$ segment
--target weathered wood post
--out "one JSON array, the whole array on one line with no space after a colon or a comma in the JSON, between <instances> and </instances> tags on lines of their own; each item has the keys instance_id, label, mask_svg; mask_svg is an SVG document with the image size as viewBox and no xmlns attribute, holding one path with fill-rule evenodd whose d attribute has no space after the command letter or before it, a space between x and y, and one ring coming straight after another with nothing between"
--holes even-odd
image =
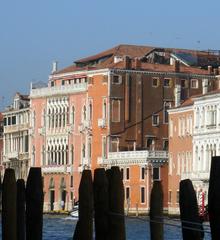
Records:
<instances>
[{"instance_id":1,"label":"weathered wood post","mask_svg":"<svg viewBox=\"0 0 220 240\"><path fill-rule=\"evenodd\" d=\"M95 220L95 230L96 240L107 240L108 238L109 231L108 226L108 221L109 203L108 182L104 168L100 168L95 170L94 175L94 184L93 182L94 190L94 200Z\"/></svg>"},{"instance_id":2,"label":"weathered wood post","mask_svg":"<svg viewBox=\"0 0 220 240\"><path fill-rule=\"evenodd\" d=\"M43 216L43 185L42 181L41 168L34 167L30 168L30 169L27 181L26 190L26 239L29 240L41 240L42 238Z\"/></svg>"},{"instance_id":3,"label":"weathered wood post","mask_svg":"<svg viewBox=\"0 0 220 240\"><path fill-rule=\"evenodd\" d=\"M18 179L17 182L17 240L25 240L25 217L25 183L23 179Z\"/></svg>"},{"instance_id":4,"label":"weathered wood post","mask_svg":"<svg viewBox=\"0 0 220 240\"><path fill-rule=\"evenodd\" d=\"M17 240L17 219L16 200L17 191L16 186L16 182L14 170L9 168L5 170L5 173L2 188L2 240Z\"/></svg>"},{"instance_id":5,"label":"weathered wood post","mask_svg":"<svg viewBox=\"0 0 220 240\"><path fill-rule=\"evenodd\" d=\"M107 171L107 175L109 180L109 228L110 230L109 235L109 239L112 240L125 240L126 238L125 228L124 207L124 188L121 173L119 167L112 167L111 170Z\"/></svg>"},{"instance_id":6,"label":"weathered wood post","mask_svg":"<svg viewBox=\"0 0 220 240\"><path fill-rule=\"evenodd\" d=\"M76 240L92 240L93 234L93 187L91 170L84 170L82 174L82 176L79 188L79 218L74 234L73 239Z\"/></svg>"},{"instance_id":7,"label":"weathered wood post","mask_svg":"<svg viewBox=\"0 0 220 240\"><path fill-rule=\"evenodd\" d=\"M220 190L220 158L219 156L217 157L212 157L212 158L209 183L208 200L208 208L210 225L211 231L211 235L213 240L219 240L220 238Z\"/></svg>"},{"instance_id":8,"label":"weathered wood post","mask_svg":"<svg viewBox=\"0 0 220 240\"><path fill-rule=\"evenodd\" d=\"M187 179L180 181L180 193L179 198L180 216L182 223L182 232L183 240L200 240L202 235L202 226L199 217L198 207L196 195L195 191L192 184L191 180Z\"/></svg>"},{"instance_id":9,"label":"weathered wood post","mask_svg":"<svg viewBox=\"0 0 220 240\"><path fill-rule=\"evenodd\" d=\"M163 236L164 232L163 227L163 193L161 181L154 181L153 186L151 193L150 202L150 226L151 240L163 240Z\"/></svg>"}]
</instances>

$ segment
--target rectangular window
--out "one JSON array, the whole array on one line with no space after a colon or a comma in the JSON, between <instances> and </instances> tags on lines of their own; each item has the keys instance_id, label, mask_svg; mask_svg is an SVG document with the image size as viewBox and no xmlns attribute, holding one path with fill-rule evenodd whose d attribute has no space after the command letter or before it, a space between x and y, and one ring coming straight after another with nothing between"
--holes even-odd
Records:
<instances>
[{"instance_id":1,"label":"rectangular window","mask_svg":"<svg viewBox=\"0 0 220 240\"><path fill-rule=\"evenodd\" d=\"M164 102L164 106L163 113L164 123L168 123L169 118L167 117L169 117L168 112L168 110L171 106L171 102Z\"/></svg>"},{"instance_id":2,"label":"rectangular window","mask_svg":"<svg viewBox=\"0 0 220 240\"><path fill-rule=\"evenodd\" d=\"M159 78L152 78L152 86L154 87L158 87L159 85Z\"/></svg>"},{"instance_id":3,"label":"rectangular window","mask_svg":"<svg viewBox=\"0 0 220 240\"><path fill-rule=\"evenodd\" d=\"M112 78L112 84L121 84L122 82L122 77L119 75L113 75Z\"/></svg>"},{"instance_id":4,"label":"rectangular window","mask_svg":"<svg viewBox=\"0 0 220 240\"><path fill-rule=\"evenodd\" d=\"M177 190L176 195L176 203L180 204L179 203L179 190Z\"/></svg>"},{"instance_id":5,"label":"rectangular window","mask_svg":"<svg viewBox=\"0 0 220 240\"><path fill-rule=\"evenodd\" d=\"M170 204L172 201L172 192L173 191L169 190L168 201Z\"/></svg>"},{"instance_id":6,"label":"rectangular window","mask_svg":"<svg viewBox=\"0 0 220 240\"><path fill-rule=\"evenodd\" d=\"M122 180L124 180L124 168L121 168L121 172Z\"/></svg>"},{"instance_id":7,"label":"rectangular window","mask_svg":"<svg viewBox=\"0 0 220 240\"><path fill-rule=\"evenodd\" d=\"M164 81L164 87L170 87L168 88L172 87L172 80L169 78L165 78Z\"/></svg>"},{"instance_id":8,"label":"rectangular window","mask_svg":"<svg viewBox=\"0 0 220 240\"><path fill-rule=\"evenodd\" d=\"M168 149L169 144L168 146L169 143L168 140L163 140L163 150L167 151Z\"/></svg>"},{"instance_id":9,"label":"rectangular window","mask_svg":"<svg viewBox=\"0 0 220 240\"><path fill-rule=\"evenodd\" d=\"M117 152L118 150L119 141L118 138L116 138L112 137L111 142L111 152Z\"/></svg>"},{"instance_id":10,"label":"rectangular window","mask_svg":"<svg viewBox=\"0 0 220 240\"><path fill-rule=\"evenodd\" d=\"M114 100L116 99L112 100L112 122L120 122L120 100Z\"/></svg>"},{"instance_id":11,"label":"rectangular window","mask_svg":"<svg viewBox=\"0 0 220 240\"><path fill-rule=\"evenodd\" d=\"M146 146L147 150L154 150L155 141L152 137L148 137L150 138L147 138L146 142Z\"/></svg>"},{"instance_id":12,"label":"rectangular window","mask_svg":"<svg viewBox=\"0 0 220 240\"><path fill-rule=\"evenodd\" d=\"M198 87L198 79L191 79L191 88L193 89L197 89Z\"/></svg>"},{"instance_id":13,"label":"rectangular window","mask_svg":"<svg viewBox=\"0 0 220 240\"><path fill-rule=\"evenodd\" d=\"M141 180L144 180L145 178L145 167L141 167Z\"/></svg>"},{"instance_id":14,"label":"rectangular window","mask_svg":"<svg viewBox=\"0 0 220 240\"><path fill-rule=\"evenodd\" d=\"M130 178L130 169L128 168L126 168L126 180L129 180Z\"/></svg>"},{"instance_id":15,"label":"rectangular window","mask_svg":"<svg viewBox=\"0 0 220 240\"><path fill-rule=\"evenodd\" d=\"M130 199L130 189L131 188L127 187L125 189L125 197L126 199Z\"/></svg>"},{"instance_id":16,"label":"rectangular window","mask_svg":"<svg viewBox=\"0 0 220 240\"><path fill-rule=\"evenodd\" d=\"M25 139L25 145L24 148L25 146L24 151L27 152L29 151L29 140L28 135L25 135L24 139L25 137L24 141Z\"/></svg>"},{"instance_id":17,"label":"rectangular window","mask_svg":"<svg viewBox=\"0 0 220 240\"><path fill-rule=\"evenodd\" d=\"M51 86L52 88L55 84L54 81L51 81Z\"/></svg>"},{"instance_id":18,"label":"rectangular window","mask_svg":"<svg viewBox=\"0 0 220 240\"><path fill-rule=\"evenodd\" d=\"M160 171L159 167L153 167L153 180L160 180Z\"/></svg>"},{"instance_id":19,"label":"rectangular window","mask_svg":"<svg viewBox=\"0 0 220 240\"><path fill-rule=\"evenodd\" d=\"M187 86L187 80L183 79L181 79L181 88L186 88Z\"/></svg>"},{"instance_id":20,"label":"rectangular window","mask_svg":"<svg viewBox=\"0 0 220 240\"><path fill-rule=\"evenodd\" d=\"M16 116L12 116L12 125L15 125L16 123Z\"/></svg>"},{"instance_id":21,"label":"rectangular window","mask_svg":"<svg viewBox=\"0 0 220 240\"><path fill-rule=\"evenodd\" d=\"M8 125L11 125L11 117L8 117Z\"/></svg>"},{"instance_id":22,"label":"rectangular window","mask_svg":"<svg viewBox=\"0 0 220 240\"><path fill-rule=\"evenodd\" d=\"M157 114L153 114L152 119L152 126L158 126L159 124L159 115Z\"/></svg>"},{"instance_id":23,"label":"rectangular window","mask_svg":"<svg viewBox=\"0 0 220 240\"><path fill-rule=\"evenodd\" d=\"M73 187L73 176L71 176L70 183L70 187Z\"/></svg>"},{"instance_id":24,"label":"rectangular window","mask_svg":"<svg viewBox=\"0 0 220 240\"><path fill-rule=\"evenodd\" d=\"M62 85L65 85L65 80L62 80Z\"/></svg>"},{"instance_id":25,"label":"rectangular window","mask_svg":"<svg viewBox=\"0 0 220 240\"><path fill-rule=\"evenodd\" d=\"M106 158L107 154L106 155L107 149L106 140L106 136L103 136L102 139L102 157L105 158Z\"/></svg>"},{"instance_id":26,"label":"rectangular window","mask_svg":"<svg viewBox=\"0 0 220 240\"><path fill-rule=\"evenodd\" d=\"M4 118L4 126L8 125L7 124L7 118Z\"/></svg>"},{"instance_id":27,"label":"rectangular window","mask_svg":"<svg viewBox=\"0 0 220 240\"><path fill-rule=\"evenodd\" d=\"M141 190L140 194L141 196L141 203L144 204L145 202L145 187L141 187L140 191Z\"/></svg>"}]
</instances>

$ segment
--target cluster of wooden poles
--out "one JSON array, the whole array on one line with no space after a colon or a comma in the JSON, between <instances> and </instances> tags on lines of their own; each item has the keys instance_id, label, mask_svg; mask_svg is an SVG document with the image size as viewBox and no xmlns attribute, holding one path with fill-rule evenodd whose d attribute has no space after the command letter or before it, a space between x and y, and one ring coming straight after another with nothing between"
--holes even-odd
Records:
<instances>
[{"instance_id":1,"label":"cluster of wooden poles","mask_svg":"<svg viewBox=\"0 0 220 240\"><path fill-rule=\"evenodd\" d=\"M92 173L89 169L83 171L79 189L79 218L73 236L73 240L91 240L95 238L97 240L126 240L124 205L124 192L123 181L119 167L113 167L107 170L101 168L94 170L94 178L92 178ZM13 169L6 169L2 185L2 240L42 240L43 216L43 188L42 177L40 168L30 168L26 185L23 179L15 180L15 174ZM203 228L199 217L197 199L192 183L189 179L180 181L180 197L179 201L180 211L180 217L182 224L182 232L183 240L199 240L203 239ZM220 240L220 157L213 157L211 167L209 184L208 207L212 240ZM151 192L150 203L150 232L151 240L164 240L163 194L161 181L155 181Z\"/></svg>"}]
</instances>

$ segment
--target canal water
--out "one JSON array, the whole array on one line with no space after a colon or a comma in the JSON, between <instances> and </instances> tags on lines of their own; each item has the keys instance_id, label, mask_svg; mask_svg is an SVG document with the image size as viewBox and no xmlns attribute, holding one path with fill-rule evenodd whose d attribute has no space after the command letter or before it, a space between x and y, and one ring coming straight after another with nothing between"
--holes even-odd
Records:
<instances>
[{"instance_id":1,"label":"canal water","mask_svg":"<svg viewBox=\"0 0 220 240\"><path fill-rule=\"evenodd\" d=\"M44 217L43 240L68 240L72 239L72 238L76 223L77 222L69 217L62 216L64 217L52 216L44 216ZM144 218L140 219L127 218L126 221L126 239L129 240L145 240L149 239L150 240L150 235L149 224ZM165 224L165 233L164 240L178 240L182 239L181 235L181 231L180 227L173 226ZM210 234L206 234L205 236L205 240L210 240ZM179 222L177 222L169 221L168 223L172 224L179 225Z\"/></svg>"},{"instance_id":2,"label":"canal water","mask_svg":"<svg viewBox=\"0 0 220 240\"><path fill-rule=\"evenodd\" d=\"M48 215L44 215L43 236L43 240L72 240L72 238L77 221L72 219L71 217L61 216ZM134 219L136 218L126 218L126 240L150 240L150 232L148 220L147 222L145 218ZM166 221L169 225L165 224L164 227L165 230L164 235L164 240L182 240L181 233L180 222L170 221ZM204 240L211 240L209 233L205 235ZM1 217L0 219L0 233L1 231ZM172 225L179 225L177 226L170 226ZM0 239L2 239L1 234L0 235Z\"/></svg>"}]
</instances>

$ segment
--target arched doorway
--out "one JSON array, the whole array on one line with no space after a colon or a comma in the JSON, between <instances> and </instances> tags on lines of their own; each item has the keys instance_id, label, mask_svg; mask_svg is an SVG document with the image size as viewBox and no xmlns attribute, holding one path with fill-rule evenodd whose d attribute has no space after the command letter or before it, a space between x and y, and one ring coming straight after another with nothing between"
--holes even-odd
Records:
<instances>
[{"instance_id":1,"label":"arched doorway","mask_svg":"<svg viewBox=\"0 0 220 240\"><path fill-rule=\"evenodd\" d=\"M60 206L61 204L61 209L64 210L65 210L66 200L66 186L64 178L61 179L60 188L60 197L61 201L60 204L61 202Z\"/></svg>"},{"instance_id":2,"label":"arched doorway","mask_svg":"<svg viewBox=\"0 0 220 240\"><path fill-rule=\"evenodd\" d=\"M50 211L54 211L54 207L55 197L55 192L54 187L55 189L54 180L52 177L50 180L49 188L49 192L50 204Z\"/></svg>"}]
</instances>

